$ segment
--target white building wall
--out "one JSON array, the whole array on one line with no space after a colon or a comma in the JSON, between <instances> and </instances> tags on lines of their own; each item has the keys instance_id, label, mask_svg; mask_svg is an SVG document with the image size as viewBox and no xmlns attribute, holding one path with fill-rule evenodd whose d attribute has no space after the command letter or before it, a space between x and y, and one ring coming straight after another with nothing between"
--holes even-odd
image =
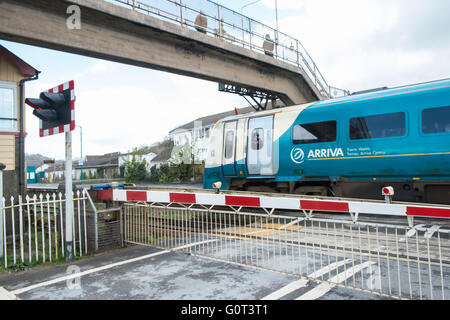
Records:
<instances>
[{"instance_id":1,"label":"white building wall","mask_svg":"<svg viewBox=\"0 0 450 320\"><path fill-rule=\"evenodd\" d=\"M170 134L170 137L174 143L175 146L184 146L187 142L192 146L192 141L194 141L193 149L195 154L198 161L205 161L206 157L210 134L214 125L215 124L209 124L211 125L198 127L188 130L176 130Z\"/></svg>"}]
</instances>

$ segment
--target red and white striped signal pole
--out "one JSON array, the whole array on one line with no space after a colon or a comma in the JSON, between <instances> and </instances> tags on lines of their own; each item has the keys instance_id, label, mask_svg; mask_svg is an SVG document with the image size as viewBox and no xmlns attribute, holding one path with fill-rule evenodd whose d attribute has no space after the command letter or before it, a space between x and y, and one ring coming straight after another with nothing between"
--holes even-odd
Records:
<instances>
[{"instance_id":1,"label":"red and white striped signal pole","mask_svg":"<svg viewBox=\"0 0 450 320\"><path fill-rule=\"evenodd\" d=\"M40 137L42 137L65 132L65 189L66 221L65 225L66 231L65 248L66 246L66 261L72 261L73 224L72 170L72 132L75 128L75 106L74 81L70 81L41 93L39 99L28 98L24 101L29 105L34 108L33 114L40 119Z\"/></svg>"}]
</instances>

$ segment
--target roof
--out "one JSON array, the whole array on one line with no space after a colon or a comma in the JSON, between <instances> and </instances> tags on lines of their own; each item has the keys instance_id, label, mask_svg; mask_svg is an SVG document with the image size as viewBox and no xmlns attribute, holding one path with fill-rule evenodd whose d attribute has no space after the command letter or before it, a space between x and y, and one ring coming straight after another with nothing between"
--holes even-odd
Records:
<instances>
[{"instance_id":1,"label":"roof","mask_svg":"<svg viewBox=\"0 0 450 320\"><path fill-rule=\"evenodd\" d=\"M122 153L121 152L120 157L125 157L134 155L138 155L142 156L151 154L155 154L154 152L148 151L140 152L133 151L126 153Z\"/></svg>"},{"instance_id":2,"label":"roof","mask_svg":"<svg viewBox=\"0 0 450 320\"><path fill-rule=\"evenodd\" d=\"M106 166L114 165L118 166L118 160L120 153L118 152L114 152L116 153L111 153L103 155L87 155L83 164L83 167Z\"/></svg>"},{"instance_id":3,"label":"roof","mask_svg":"<svg viewBox=\"0 0 450 320\"><path fill-rule=\"evenodd\" d=\"M192 129L194 128L195 122L200 121L202 122L202 126L204 127L209 125L213 125L218 121L226 117L237 114L236 113L234 109L230 111L224 112L211 115L199 118L195 120L178 127L170 131L169 133L172 133L176 131L183 131L187 130ZM256 110L252 107L245 107L243 108L238 109L241 115L242 114L246 114Z\"/></svg>"},{"instance_id":4,"label":"roof","mask_svg":"<svg viewBox=\"0 0 450 320\"><path fill-rule=\"evenodd\" d=\"M49 166L46 170L46 172L52 172L61 171L65 171L65 166L63 165L53 165Z\"/></svg>"},{"instance_id":5,"label":"roof","mask_svg":"<svg viewBox=\"0 0 450 320\"><path fill-rule=\"evenodd\" d=\"M30 77L35 76L41 72L39 71L21 59L1 45L0 46L0 55L8 61L13 65L17 67L17 68L24 77Z\"/></svg>"},{"instance_id":6,"label":"roof","mask_svg":"<svg viewBox=\"0 0 450 320\"><path fill-rule=\"evenodd\" d=\"M410 93L420 93L431 90L436 90L450 87L450 79L444 79L442 80L432 81L428 82L409 85L392 88L379 88L379 90L372 91L370 90L366 90L362 92L348 96L327 100L320 101L312 104L309 106L312 108L316 107L329 106L346 103L353 102L382 98L390 97Z\"/></svg>"},{"instance_id":7,"label":"roof","mask_svg":"<svg viewBox=\"0 0 450 320\"><path fill-rule=\"evenodd\" d=\"M172 152L173 146L169 147L167 147L162 150L158 155L151 160L151 162L163 162L168 160L171 158L171 154Z\"/></svg>"},{"instance_id":8,"label":"roof","mask_svg":"<svg viewBox=\"0 0 450 320\"><path fill-rule=\"evenodd\" d=\"M419 94L431 90L448 90L450 87L450 79L444 79L435 81L410 85L386 89L382 88L374 91L370 90L366 90L365 92L343 97L342 97L304 104L257 112L259 116L268 115L281 112L287 112L313 108L326 107L332 107L348 103L385 98L411 93ZM233 115L226 118L227 121L245 118L252 115L247 114L243 114L241 115Z\"/></svg>"},{"instance_id":9,"label":"roof","mask_svg":"<svg viewBox=\"0 0 450 320\"><path fill-rule=\"evenodd\" d=\"M43 161L41 160L27 160L25 161L26 165L27 166L31 166L38 167L42 165L43 163Z\"/></svg>"}]
</instances>

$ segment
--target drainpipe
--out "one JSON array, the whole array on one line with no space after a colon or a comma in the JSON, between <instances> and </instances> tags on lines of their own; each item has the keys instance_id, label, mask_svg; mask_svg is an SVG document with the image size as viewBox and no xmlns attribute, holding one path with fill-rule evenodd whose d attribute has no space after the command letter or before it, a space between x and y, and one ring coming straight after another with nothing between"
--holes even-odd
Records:
<instances>
[{"instance_id":1,"label":"drainpipe","mask_svg":"<svg viewBox=\"0 0 450 320\"><path fill-rule=\"evenodd\" d=\"M25 162L25 154L24 131L24 83L28 81L38 80L41 71L37 71L36 75L30 78L26 79L20 80L19 85L20 83L20 113L19 146L20 153L19 154L19 161L20 165L19 172L19 185L20 195L25 196L25 166L24 168Z\"/></svg>"}]
</instances>

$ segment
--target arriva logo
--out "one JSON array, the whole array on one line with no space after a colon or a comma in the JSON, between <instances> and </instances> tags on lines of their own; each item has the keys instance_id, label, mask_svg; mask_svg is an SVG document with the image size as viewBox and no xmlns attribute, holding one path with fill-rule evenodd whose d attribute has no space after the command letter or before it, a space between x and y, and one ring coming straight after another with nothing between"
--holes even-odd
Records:
<instances>
[{"instance_id":1,"label":"arriva logo","mask_svg":"<svg viewBox=\"0 0 450 320\"><path fill-rule=\"evenodd\" d=\"M341 148L337 148L333 149L331 148L327 148L329 149L313 149L308 152L307 160L308 159L322 159L331 158L344 157L344 154L342 149ZM291 152L291 158L294 163L300 164L304 162L305 160L305 156L304 151L300 148L296 147L298 148L293 148Z\"/></svg>"},{"instance_id":2,"label":"arriva logo","mask_svg":"<svg viewBox=\"0 0 450 320\"><path fill-rule=\"evenodd\" d=\"M302 149L300 148L293 148L291 152L291 157L292 161L298 164L300 164L304 162L304 153Z\"/></svg>"},{"instance_id":3,"label":"arriva logo","mask_svg":"<svg viewBox=\"0 0 450 320\"><path fill-rule=\"evenodd\" d=\"M345 155L344 154L341 148L337 148L333 149L329 148L330 149L320 149L310 150L308 154L308 159L315 158L329 158L342 157Z\"/></svg>"}]
</instances>

